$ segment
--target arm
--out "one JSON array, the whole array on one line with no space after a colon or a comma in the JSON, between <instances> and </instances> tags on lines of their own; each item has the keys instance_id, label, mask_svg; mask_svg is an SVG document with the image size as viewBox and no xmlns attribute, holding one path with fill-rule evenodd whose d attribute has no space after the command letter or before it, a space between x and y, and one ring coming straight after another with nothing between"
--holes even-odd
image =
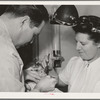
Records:
<instances>
[{"instance_id":1,"label":"arm","mask_svg":"<svg viewBox=\"0 0 100 100\"><path fill-rule=\"evenodd\" d=\"M57 85L60 86L66 86L66 84L60 80L57 69L59 68L54 68L54 60L57 59L55 60L60 59L62 61L64 61L64 59L65 58L61 57L56 58L58 57L54 58L56 57L52 57L52 55L50 55L46 57L45 58L42 64L42 65L46 67L45 64L46 66L46 62L48 62L47 66L49 71L49 73L48 74L52 77L56 78L57 82L58 80Z\"/></svg>"},{"instance_id":2,"label":"arm","mask_svg":"<svg viewBox=\"0 0 100 100\"><path fill-rule=\"evenodd\" d=\"M49 73L50 76L56 78L57 82L57 86L66 86L66 84L62 81L61 80L59 77L59 72L58 74L57 67L56 69L52 69Z\"/></svg>"},{"instance_id":3,"label":"arm","mask_svg":"<svg viewBox=\"0 0 100 100\"><path fill-rule=\"evenodd\" d=\"M32 66L28 67L30 68L24 70L24 78L25 82L30 81L37 83L39 83L37 82L41 79L37 71L36 72Z\"/></svg>"},{"instance_id":4,"label":"arm","mask_svg":"<svg viewBox=\"0 0 100 100\"><path fill-rule=\"evenodd\" d=\"M34 92L49 92L54 90L55 88L56 83L57 83L56 79L49 76L45 76L47 77L42 78L39 82L35 87L33 91Z\"/></svg>"},{"instance_id":5,"label":"arm","mask_svg":"<svg viewBox=\"0 0 100 100\"><path fill-rule=\"evenodd\" d=\"M37 71L36 72L32 66L30 67L29 68L24 70L24 77L26 89L26 93L27 92L34 90L35 85L39 82L41 78L40 77Z\"/></svg>"},{"instance_id":6,"label":"arm","mask_svg":"<svg viewBox=\"0 0 100 100\"><path fill-rule=\"evenodd\" d=\"M22 82L21 73L21 68L20 64L21 64L18 60L18 58L13 55L8 54L10 53L4 52L2 53L0 50L0 91L3 92L24 92L25 90L24 83Z\"/></svg>"},{"instance_id":7,"label":"arm","mask_svg":"<svg viewBox=\"0 0 100 100\"><path fill-rule=\"evenodd\" d=\"M27 81L28 79L27 83L29 83L28 86L29 89L30 86L30 90L28 89L31 93L32 92L48 92L54 90L56 82L57 82L55 78L56 77L47 76L43 70L45 69L41 69L41 66L36 66L32 65L27 69L26 73L28 70L28 72L25 78L26 78ZM32 86L35 82L36 84L35 83L34 88L32 88ZM30 77L32 74L32 78ZM41 79L38 78L39 76L40 78ZM40 72L43 71L42 73ZM34 79L35 77L35 81Z\"/></svg>"}]
</instances>

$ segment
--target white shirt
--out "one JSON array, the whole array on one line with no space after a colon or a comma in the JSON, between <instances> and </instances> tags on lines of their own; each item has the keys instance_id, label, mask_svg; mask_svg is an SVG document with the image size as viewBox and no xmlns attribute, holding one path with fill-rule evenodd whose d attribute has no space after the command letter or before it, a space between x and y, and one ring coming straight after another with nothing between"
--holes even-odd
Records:
<instances>
[{"instance_id":1,"label":"white shirt","mask_svg":"<svg viewBox=\"0 0 100 100\"><path fill-rule=\"evenodd\" d=\"M24 82L22 80L22 73L23 63L16 49L15 50L15 46L13 44L8 31L5 25L1 19L0 21L0 91L3 92L20 92L25 91Z\"/></svg>"},{"instance_id":2,"label":"white shirt","mask_svg":"<svg viewBox=\"0 0 100 100\"><path fill-rule=\"evenodd\" d=\"M100 92L100 57L91 63L89 65L87 61L83 61L80 57L73 57L69 62L67 66L63 69L64 70L60 72L59 77L61 81L68 85L68 92L76 92L78 93L83 92L87 93L85 92Z\"/></svg>"}]
</instances>

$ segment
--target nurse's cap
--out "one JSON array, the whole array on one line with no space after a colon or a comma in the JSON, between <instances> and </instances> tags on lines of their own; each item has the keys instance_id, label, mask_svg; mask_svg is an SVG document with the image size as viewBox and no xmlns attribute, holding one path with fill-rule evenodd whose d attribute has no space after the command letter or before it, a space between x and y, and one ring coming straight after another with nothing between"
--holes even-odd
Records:
<instances>
[{"instance_id":1,"label":"nurse's cap","mask_svg":"<svg viewBox=\"0 0 100 100\"><path fill-rule=\"evenodd\" d=\"M53 16L51 17L50 22L52 24L57 24L62 25L73 26L77 24L77 20L79 16L78 13L78 12L75 6L73 5L61 5L55 12Z\"/></svg>"}]
</instances>

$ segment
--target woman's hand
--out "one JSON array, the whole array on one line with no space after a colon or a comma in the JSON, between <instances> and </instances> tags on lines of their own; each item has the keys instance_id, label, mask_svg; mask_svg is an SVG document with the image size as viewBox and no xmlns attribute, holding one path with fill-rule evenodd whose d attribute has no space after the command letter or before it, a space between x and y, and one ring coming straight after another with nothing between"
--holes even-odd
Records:
<instances>
[{"instance_id":1,"label":"woman's hand","mask_svg":"<svg viewBox=\"0 0 100 100\"><path fill-rule=\"evenodd\" d=\"M35 87L34 92L36 90L40 92L46 92L53 91L55 88L55 84L56 86L57 80L56 79L49 76L45 76L47 77L42 78L40 81Z\"/></svg>"},{"instance_id":2,"label":"woman's hand","mask_svg":"<svg viewBox=\"0 0 100 100\"><path fill-rule=\"evenodd\" d=\"M62 56L54 57L52 53L50 53L44 57L44 60L43 58L41 65L42 63L42 67L43 65L45 69L47 67L48 70L52 70L55 66L54 65L54 61L56 60L60 60L61 62L61 64L64 60L64 58Z\"/></svg>"}]
</instances>

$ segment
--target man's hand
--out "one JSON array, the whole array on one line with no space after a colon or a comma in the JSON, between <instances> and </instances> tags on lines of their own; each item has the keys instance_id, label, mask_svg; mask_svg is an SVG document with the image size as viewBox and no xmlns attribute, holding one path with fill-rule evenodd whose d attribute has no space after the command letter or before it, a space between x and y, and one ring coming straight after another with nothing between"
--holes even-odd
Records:
<instances>
[{"instance_id":1,"label":"man's hand","mask_svg":"<svg viewBox=\"0 0 100 100\"><path fill-rule=\"evenodd\" d=\"M24 78L25 82L31 81L37 83L39 82L41 78L40 77L38 73L38 72L35 71L33 67L31 67L29 68L24 70Z\"/></svg>"},{"instance_id":2,"label":"man's hand","mask_svg":"<svg viewBox=\"0 0 100 100\"><path fill-rule=\"evenodd\" d=\"M36 85L34 90L36 90L40 92L46 92L53 91L55 88L55 84L56 86L57 80L56 79L49 76L45 76L47 77L42 78L38 84Z\"/></svg>"}]
</instances>

